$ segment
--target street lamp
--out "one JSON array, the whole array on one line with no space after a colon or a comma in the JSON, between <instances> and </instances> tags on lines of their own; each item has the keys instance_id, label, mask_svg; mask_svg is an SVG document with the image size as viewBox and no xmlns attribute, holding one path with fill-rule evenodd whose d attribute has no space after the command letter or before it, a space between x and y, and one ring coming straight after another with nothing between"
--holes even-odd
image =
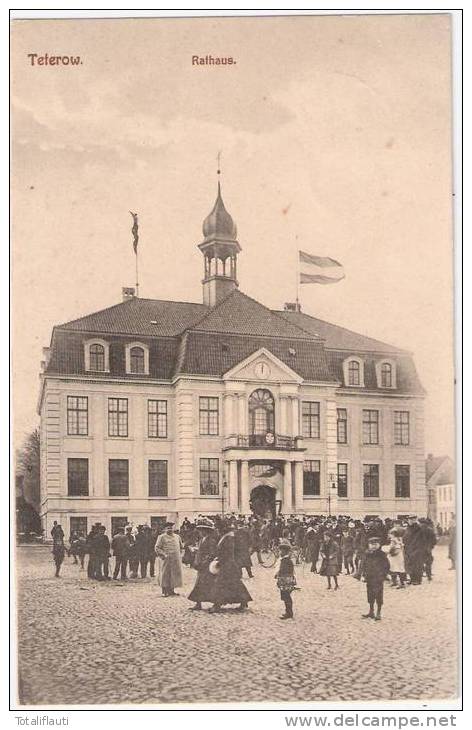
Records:
<instances>
[{"instance_id":1,"label":"street lamp","mask_svg":"<svg viewBox=\"0 0 472 730\"><path fill-rule=\"evenodd\" d=\"M335 496L336 488L337 490L336 481L337 475L331 472L328 476L329 481L328 498L328 516L331 516L331 501L332 497L331 495Z\"/></svg>"},{"instance_id":2,"label":"street lamp","mask_svg":"<svg viewBox=\"0 0 472 730\"><path fill-rule=\"evenodd\" d=\"M222 512L222 517L224 517L225 511L225 489L226 491L228 485L226 481L223 481L222 486L222 491L221 500L222 504L221 508Z\"/></svg>"}]
</instances>

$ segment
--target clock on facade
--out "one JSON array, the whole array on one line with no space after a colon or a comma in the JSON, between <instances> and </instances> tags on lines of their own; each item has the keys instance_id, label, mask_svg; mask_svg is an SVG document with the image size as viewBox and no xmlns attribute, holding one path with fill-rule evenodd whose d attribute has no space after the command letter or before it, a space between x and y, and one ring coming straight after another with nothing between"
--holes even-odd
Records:
<instances>
[{"instance_id":1,"label":"clock on facade","mask_svg":"<svg viewBox=\"0 0 472 730\"><path fill-rule=\"evenodd\" d=\"M269 365L265 362L259 362L255 365L255 369L254 369L256 377L260 379L267 379L270 375L270 369Z\"/></svg>"}]
</instances>

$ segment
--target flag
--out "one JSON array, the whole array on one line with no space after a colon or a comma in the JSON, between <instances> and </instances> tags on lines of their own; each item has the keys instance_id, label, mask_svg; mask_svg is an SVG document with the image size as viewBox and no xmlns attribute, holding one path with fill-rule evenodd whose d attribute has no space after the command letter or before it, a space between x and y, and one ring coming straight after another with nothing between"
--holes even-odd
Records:
<instances>
[{"instance_id":1,"label":"flag","mask_svg":"<svg viewBox=\"0 0 472 730\"><path fill-rule=\"evenodd\" d=\"M328 284L335 283L345 278L344 267L337 261L328 257L321 257L305 253L300 250L299 253L300 279L301 284L313 283Z\"/></svg>"},{"instance_id":2,"label":"flag","mask_svg":"<svg viewBox=\"0 0 472 730\"><path fill-rule=\"evenodd\" d=\"M139 238L138 233L138 216L137 214L130 211L131 216L132 214L133 220L133 226L131 230L133 234L133 248L136 255L137 255L138 242Z\"/></svg>"}]
</instances>

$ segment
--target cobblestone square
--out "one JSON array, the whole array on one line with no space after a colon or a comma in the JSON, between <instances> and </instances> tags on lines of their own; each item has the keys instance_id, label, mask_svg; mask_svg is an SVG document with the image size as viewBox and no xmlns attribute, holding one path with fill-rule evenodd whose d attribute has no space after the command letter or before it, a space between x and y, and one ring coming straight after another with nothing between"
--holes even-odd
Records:
<instances>
[{"instance_id":1,"label":"cobblestone square","mask_svg":"<svg viewBox=\"0 0 472 730\"><path fill-rule=\"evenodd\" d=\"M426 700L456 697L457 675L455 571L448 570L447 549L440 545L434 551L433 581L399 591L386 587L382 622L360 619L367 608L365 585L348 576L340 576L340 591L326 590L326 579L309 573L309 565L297 566L297 579L301 590L294 593L295 621L279 621L283 609L272 571L256 565L254 578L245 582L254 600L245 614L229 609L218 615L188 611L191 605L186 598L195 580L195 571L184 568L184 585L178 597L163 599L156 579L101 583L93 582L67 557L60 578L55 580L51 552L46 547L22 547L17 550L19 658L19 697L21 704L131 704L313 701Z\"/></svg>"}]
</instances>

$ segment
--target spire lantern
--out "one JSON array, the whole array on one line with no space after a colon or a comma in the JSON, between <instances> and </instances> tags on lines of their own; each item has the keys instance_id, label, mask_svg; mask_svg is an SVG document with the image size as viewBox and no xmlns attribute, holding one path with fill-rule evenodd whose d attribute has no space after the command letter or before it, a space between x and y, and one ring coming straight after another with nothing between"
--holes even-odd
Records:
<instances>
[{"instance_id":1,"label":"spire lantern","mask_svg":"<svg viewBox=\"0 0 472 730\"><path fill-rule=\"evenodd\" d=\"M203 302L208 306L213 306L239 285L236 276L237 270L237 254L242 250L236 238L237 234L236 225L224 205L221 193L221 185L218 179L217 197L211 213L204 220L202 228L204 239L198 246L204 257ZM217 174L220 175L219 163Z\"/></svg>"}]
</instances>

